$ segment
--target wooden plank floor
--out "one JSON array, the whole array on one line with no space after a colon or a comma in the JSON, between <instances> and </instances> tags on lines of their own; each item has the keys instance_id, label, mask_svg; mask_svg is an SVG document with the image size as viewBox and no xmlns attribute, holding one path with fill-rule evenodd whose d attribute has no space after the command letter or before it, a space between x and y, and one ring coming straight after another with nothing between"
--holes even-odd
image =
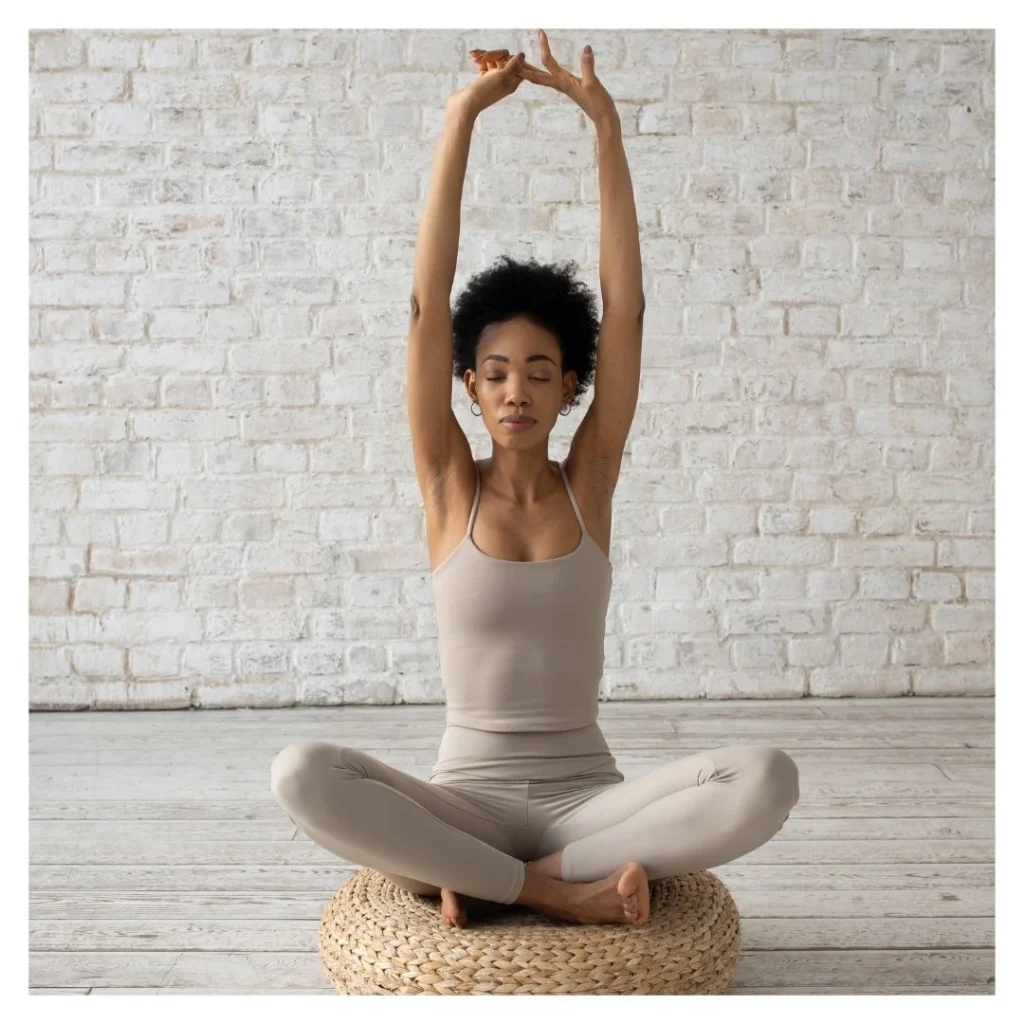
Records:
<instances>
[{"instance_id":1,"label":"wooden plank floor","mask_svg":"<svg viewBox=\"0 0 1024 1024\"><path fill-rule=\"evenodd\" d=\"M293 826L269 791L269 766L278 750L297 739L329 739L366 750L420 777L428 778L444 726L444 708L438 705L133 712L38 712L30 714L30 990L36 994L334 993L319 962L318 921L332 893L357 869L314 844ZM888 993L994 994L994 701L988 697L628 702L601 703L600 724L627 780L689 753L734 744L770 744L787 750L801 769L801 798L781 832L761 848L713 871L730 887L742 917L743 949L730 994L781 993L883 994Z\"/></svg>"}]
</instances>

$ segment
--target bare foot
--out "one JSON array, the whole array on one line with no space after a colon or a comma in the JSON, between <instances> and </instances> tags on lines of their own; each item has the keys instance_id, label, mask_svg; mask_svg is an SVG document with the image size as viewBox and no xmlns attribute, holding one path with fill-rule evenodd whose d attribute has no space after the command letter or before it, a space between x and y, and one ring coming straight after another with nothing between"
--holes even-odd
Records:
<instances>
[{"instance_id":1,"label":"bare foot","mask_svg":"<svg viewBox=\"0 0 1024 1024\"><path fill-rule=\"evenodd\" d=\"M450 927L465 927L468 923L470 916L477 918L504 911L508 909L506 905L464 895L449 889L441 888L441 915L443 923Z\"/></svg>"},{"instance_id":2,"label":"bare foot","mask_svg":"<svg viewBox=\"0 0 1024 1024\"><path fill-rule=\"evenodd\" d=\"M465 927L468 921L468 913L465 907L459 904L459 894L449 889L441 888L441 915L443 923L450 927Z\"/></svg>"},{"instance_id":3,"label":"bare foot","mask_svg":"<svg viewBox=\"0 0 1024 1024\"><path fill-rule=\"evenodd\" d=\"M607 877L595 882L573 884L570 909L575 919L583 924L620 923L642 925L647 921L650 911L649 883L643 867L637 862L627 862Z\"/></svg>"}]
</instances>

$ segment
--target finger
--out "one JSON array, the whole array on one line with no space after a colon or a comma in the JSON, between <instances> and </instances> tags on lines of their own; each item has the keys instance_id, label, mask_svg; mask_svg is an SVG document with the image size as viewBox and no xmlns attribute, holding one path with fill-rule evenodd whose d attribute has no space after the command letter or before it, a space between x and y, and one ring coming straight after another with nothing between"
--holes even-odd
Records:
<instances>
[{"instance_id":1,"label":"finger","mask_svg":"<svg viewBox=\"0 0 1024 1024\"><path fill-rule=\"evenodd\" d=\"M514 92L522 83L521 69L523 61L525 60L525 54L521 53L511 59L504 70L510 84L511 91Z\"/></svg>"},{"instance_id":2,"label":"finger","mask_svg":"<svg viewBox=\"0 0 1024 1024\"><path fill-rule=\"evenodd\" d=\"M560 66L553 57L550 50L547 36L543 29L539 30L542 58L542 62L547 69L554 74L562 70Z\"/></svg>"},{"instance_id":3,"label":"finger","mask_svg":"<svg viewBox=\"0 0 1024 1024\"><path fill-rule=\"evenodd\" d=\"M582 78L582 82L585 87L596 83L596 76L594 66L594 55L591 47L588 44L584 49L581 60L583 73Z\"/></svg>"},{"instance_id":4,"label":"finger","mask_svg":"<svg viewBox=\"0 0 1024 1024\"><path fill-rule=\"evenodd\" d=\"M525 58L525 54L521 52L509 59L502 69L507 78L515 79L517 85L519 80L519 70Z\"/></svg>"},{"instance_id":5,"label":"finger","mask_svg":"<svg viewBox=\"0 0 1024 1024\"><path fill-rule=\"evenodd\" d=\"M508 57L509 53L508 49L483 50L478 48L469 52L476 59L494 60L500 57Z\"/></svg>"},{"instance_id":6,"label":"finger","mask_svg":"<svg viewBox=\"0 0 1024 1024\"><path fill-rule=\"evenodd\" d=\"M538 81L538 84L554 84L555 78L549 73L529 63L524 60L521 65L520 72L524 78L527 78L532 81Z\"/></svg>"},{"instance_id":7,"label":"finger","mask_svg":"<svg viewBox=\"0 0 1024 1024\"><path fill-rule=\"evenodd\" d=\"M552 88L559 89L557 81L551 74L539 70L529 65L525 64L519 68L519 75L524 79L539 85L547 86Z\"/></svg>"}]
</instances>

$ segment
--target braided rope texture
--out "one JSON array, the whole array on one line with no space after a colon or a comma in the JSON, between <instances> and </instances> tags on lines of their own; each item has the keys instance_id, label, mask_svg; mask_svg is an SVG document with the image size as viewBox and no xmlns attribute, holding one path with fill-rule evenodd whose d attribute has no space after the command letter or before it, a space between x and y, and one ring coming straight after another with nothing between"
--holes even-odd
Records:
<instances>
[{"instance_id":1,"label":"braided rope texture","mask_svg":"<svg viewBox=\"0 0 1024 1024\"><path fill-rule=\"evenodd\" d=\"M441 922L439 897L420 896L401 888L376 871L365 867L346 881L329 903L320 922L319 949L328 977L340 994L722 994L731 984L740 952L739 912L729 890L716 875L702 871L650 881L650 916L643 925L586 925L557 920L516 904L488 914L459 930Z\"/></svg>"}]
</instances>

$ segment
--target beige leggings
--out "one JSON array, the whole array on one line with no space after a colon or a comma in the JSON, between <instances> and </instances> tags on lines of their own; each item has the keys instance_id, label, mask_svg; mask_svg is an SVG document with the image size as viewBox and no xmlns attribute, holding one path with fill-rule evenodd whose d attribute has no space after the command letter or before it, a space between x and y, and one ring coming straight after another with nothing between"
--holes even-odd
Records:
<instances>
[{"instance_id":1,"label":"beige leggings","mask_svg":"<svg viewBox=\"0 0 1024 1024\"><path fill-rule=\"evenodd\" d=\"M282 749L271 765L271 791L293 822L314 842L349 862L376 869L402 888L423 895L438 895L441 887L494 903L514 904L523 886L526 862L562 850L562 878L573 883L602 879L627 861L641 862L650 880L711 868L736 859L764 844L779 831L799 797L798 768L790 756L774 746L727 746L669 761L638 777L624 780L598 726L553 733L501 733L447 726L430 780L418 778L358 749L321 741L296 742Z\"/></svg>"}]
</instances>

